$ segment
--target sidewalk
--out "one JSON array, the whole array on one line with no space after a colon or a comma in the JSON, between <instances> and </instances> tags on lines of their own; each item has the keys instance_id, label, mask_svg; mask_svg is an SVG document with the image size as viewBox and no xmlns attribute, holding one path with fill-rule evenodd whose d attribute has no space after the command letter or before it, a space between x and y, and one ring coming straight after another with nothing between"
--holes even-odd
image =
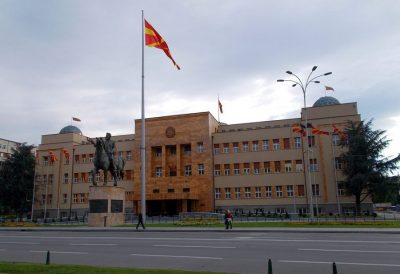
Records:
<instances>
[{"instance_id":1,"label":"sidewalk","mask_svg":"<svg viewBox=\"0 0 400 274\"><path fill-rule=\"evenodd\" d=\"M54 231L77 232L178 232L211 232L234 233L247 232L245 233L254 232L263 232L302 233L375 233L396 234L400 234L400 228L283 228L285 227L279 228L234 228L231 230L226 230L222 225L220 228L196 227L167 227L163 228L149 227L144 230L136 230L135 227L0 227L0 231L27 231L31 232L36 231Z\"/></svg>"}]
</instances>

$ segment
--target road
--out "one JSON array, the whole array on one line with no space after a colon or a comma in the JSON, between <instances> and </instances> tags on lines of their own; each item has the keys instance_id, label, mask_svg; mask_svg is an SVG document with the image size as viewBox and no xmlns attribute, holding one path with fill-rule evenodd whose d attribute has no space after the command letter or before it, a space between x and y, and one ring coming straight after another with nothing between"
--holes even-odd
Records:
<instances>
[{"instance_id":1,"label":"road","mask_svg":"<svg viewBox=\"0 0 400 274\"><path fill-rule=\"evenodd\" d=\"M384 274L400 273L400 234L370 233L314 233L282 232L239 232L233 231L182 232L176 231L163 232L151 231L95 231L0 231L0 261L45 262L47 250L51 251L51 263L148 268L157 268L238 273L267 273L267 259L272 260L274 274L315 274L332 273L332 262L336 262L339 273L363 274L367 273Z\"/></svg>"}]
</instances>

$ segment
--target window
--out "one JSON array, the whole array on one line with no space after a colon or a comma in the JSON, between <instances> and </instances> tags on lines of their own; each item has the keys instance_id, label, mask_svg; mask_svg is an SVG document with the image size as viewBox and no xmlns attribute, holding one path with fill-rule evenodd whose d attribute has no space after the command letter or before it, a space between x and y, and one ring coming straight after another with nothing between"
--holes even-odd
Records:
<instances>
[{"instance_id":1,"label":"window","mask_svg":"<svg viewBox=\"0 0 400 274\"><path fill-rule=\"evenodd\" d=\"M290 172L292 171L292 164L290 160L286 160L285 163L285 172L289 173Z\"/></svg>"},{"instance_id":2,"label":"window","mask_svg":"<svg viewBox=\"0 0 400 274\"><path fill-rule=\"evenodd\" d=\"M155 168L155 177L161 177L162 175L162 167L158 167L160 166L156 167Z\"/></svg>"},{"instance_id":3,"label":"window","mask_svg":"<svg viewBox=\"0 0 400 274\"><path fill-rule=\"evenodd\" d=\"M214 169L214 174L215 176L219 176L221 173L220 168L220 164L215 164Z\"/></svg>"},{"instance_id":4,"label":"window","mask_svg":"<svg viewBox=\"0 0 400 274\"><path fill-rule=\"evenodd\" d=\"M63 202L65 205L68 201L68 195L67 194L63 194Z\"/></svg>"},{"instance_id":5,"label":"window","mask_svg":"<svg viewBox=\"0 0 400 274\"><path fill-rule=\"evenodd\" d=\"M248 142L243 142L242 145L242 151L244 152L248 152L249 147L248 146Z\"/></svg>"},{"instance_id":6,"label":"window","mask_svg":"<svg viewBox=\"0 0 400 274\"><path fill-rule=\"evenodd\" d=\"M310 172L316 172L318 171L317 160L318 159L313 158L315 159L309 159L310 164L309 169L310 167Z\"/></svg>"},{"instance_id":7,"label":"window","mask_svg":"<svg viewBox=\"0 0 400 274\"><path fill-rule=\"evenodd\" d=\"M258 141L253 141L252 144L252 150L253 152L257 152L259 150L259 146Z\"/></svg>"},{"instance_id":8,"label":"window","mask_svg":"<svg viewBox=\"0 0 400 274\"><path fill-rule=\"evenodd\" d=\"M287 188L287 196L289 197L293 197L294 195L294 190L293 185L288 185Z\"/></svg>"},{"instance_id":9,"label":"window","mask_svg":"<svg viewBox=\"0 0 400 274\"><path fill-rule=\"evenodd\" d=\"M41 203L44 205L46 202L46 195L42 195L42 198Z\"/></svg>"},{"instance_id":10,"label":"window","mask_svg":"<svg viewBox=\"0 0 400 274\"><path fill-rule=\"evenodd\" d=\"M86 154L83 154L82 157L82 163L86 163L87 159L86 158Z\"/></svg>"},{"instance_id":11,"label":"window","mask_svg":"<svg viewBox=\"0 0 400 274\"><path fill-rule=\"evenodd\" d=\"M240 199L240 191L241 193L240 187L235 187L235 197L236 199Z\"/></svg>"},{"instance_id":12,"label":"window","mask_svg":"<svg viewBox=\"0 0 400 274\"><path fill-rule=\"evenodd\" d=\"M338 170L342 170L344 167L344 163L343 158L339 157L336 157L335 160L335 168Z\"/></svg>"},{"instance_id":13,"label":"window","mask_svg":"<svg viewBox=\"0 0 400 274\"><path fill-rule=\"evenodd\" d=\"M75 164L79 164L79 155L75 155Z\"/></svg>"},{"instance_id":14,"label":"window","mask_svg":"<svg viewBox=\"0 0 400 274\"><path fill-rule=\"evenodd\" d=\"M338 196L345 196L346 192L345 194L345 183L343 182L337 182Z\"/></svg>"},{"instance_id":15,"label":"window","mask_svg":"<svg viewBox=\"0 0 400 274\"><path fill-rule=\"evenodd\" d=\"M307 214L307 208L301 207L302 208L298 208L298 210L297 210L299 215L302 215Z\"/></svg>"},{"instance_id":16,"label":"window","mask_svg":"<svg viewBox=\"0 0 400 274\"><path fill-rule=\"evenodd\" d=\"M190 192L190 188L183 188L182 191L184 193L189 193Z\"/></svg>"},{"instance_id":17,"label":"window","mask_svg":"<svg viewBox=\"0 0 400 274\"><path fill-rule=\"evenodd\" d=\"M282 214L286 213L286 209L284 208L276 208L275 211L277 214Z\"/></svg>"},{"instance_id":18,"label":"window","mask_svg":"<svg viewBox=\"0 0 400 274\"><path fill-rule=\"evenodd\" d=\"M257 198L261 198L261 187L255 187L255 197Z\"/></svg>"},{"instance_id":19,"label":"window","mask_svg":"<svg viewBox=\"0 0 400 274\"><path fill-rule=\"evenodd\" d=\"M302 197L304 197L305 194L304 189L304 185L297 185L297 196Z\"/></svg>"},{"instance_id":20,"label":"window","mask_svg":"<svg viewBox=\"0 0 400 274\"><path fill-rule=\"evenodd\" d=\"M275 173L280 173L281 169L281 165L280 161L275 161L274 163Z\"/></svg>"},{"instance_id":21,"label":"window","mask_svg":"<svg viewBox=\"0 0 400 274\"><path fill-rule=\"evenodd\" d=\"M85 201L85 195L86 194L82 193L80 195L80 203L84 203Z\"/></svg>"},{"instance_id":22,"label":"window","mask_svg":"<svg viewBox=\"0 0 400 274\"><path fill-rule=\"evenodd\" d=\"M168 188L167 192L169 193L173 193L176 191L174 189Z\"/></svg>"},{"instance_id":23,"label":"window","mask_svg":"<svg viewBox=\"0 0 400 274\"><path fill-rule=\"evenodd\" d=\"M131 160L132 158L132 152L131 151L127 151L127 160Z\"/></svg>"},{"instance_id":24,"label":"window","mask_svg":"<svg viewBox=\"0 0 400 274\"><path fill-rule=\"evenodd\" d=\"M263 149L264 151L268 151L269 149L269 141L267 140L263 140Z\"/></svg>"},{"instance_id":25,"label":"window","mask_svg":"<svg viewBox=\"0 0 400 274\"><path fill-rule=\"evenodd\" d=\"M221 197L221 189L219 188L215 188L215 199L220 199Z\"/></svg>"},{"instance_id":26,"label":"window","mask_svg":"<svg viewBox=\"0 0 400 274\"><path fill-rule=\"evenodd\" d=\"M332 144L335 146L339 146L341 142L340 136L337 134L333 134L332 137Z\"/></svg>"},{"instance_id":27,"label":"window","mask_svg":"<svg viewBox=\"0 0 400 274\"><path fill-rule=\"evenodd\" d=\"M284 149L290 149L290 139L288 138L284 138L283 141Z\"/></svg>"},{"instance_id":28,"label":"window","mask_svg":"<svg viewBox=\"0 0 400 274\"><path fill-rule=\"evenodd\" d=\"M225 190L225 199L231 199L231 190L232 189L228 188L223 189Z\"/></svg>"},{"instance_id":29,"label":"window","mask_svg":"<svg viewBox=\"0 0 400 274\"><path fill-rule=\"evenodd\" d=\"M64 173L64 183L69 183L69 174L68 173Z\"/></svg>"},{"instance_id":30,"label":"window","mask_svg":"<svg viewBox=\"0 0 400 274\"><path fill-rule=\"evenodd\" d=\"M167 147L168 153L171 157L172 156L176 156L176 146L169 146Z\"/></svg>"},{"instance_id":31,"label":"window","mask_svg":"<svg viewBox=\"0 0 400 274\"><path fill-rule=\"evenodd\" d=\"M192 174L192 169L191 165L187 165L184 167L185 171L184 175L187 176L191 176Z\"/></svg>"},{"instance_id":32,"label":"window","mask_svg":"<svg viewBox=\"0 0 400 274\"><path fill-rule=\"evenodd\" d=\"M184 154L188 156L191 155L191 145L189 144L187 145L185 145L183 146Z\"/></svg>"},{"instance_id":33,"label":"window","mask_svg":"<svg viewBox=\"0 0 400 274\"><path fill-rule=\"evenodd\" d=\"M238 153L239 151L239 143L238 142L234 142L233 145L233 151L234 153Z\"/></svg>"},{"instance_id":34,"label":"window","mask_svg":"<svg viewBox=\"0 0 400 274\"><path fill-rule=\"evenodd\" d=\"M160 147L154 147L153 150L154 156L157 157L161 157L162 155L162 148Z\"/></svg>"},{"instance_id":35,"label":"window","mask_svg":"<svg viewBox=\"0 0 400 274\"><path fill-rule=\"evenodd\" d=\"M253 163L254 170L254 174L259 174L260 172L260 163L258 162L254 162L256 163Z\"/></svg>"},{"instance_id":36,"label":"window","mask_svg":"<svg viewBox=\"0 0 400 274\"><path fill-rule=\"evenodd\" d=\"M81 173L81 181L82 183L86 183L87 181L87 174L85 173Z\"/></svg>"},{"instance_id":37,"label":"window","mask_svg":"<svg viewBox=\"0 0 400 274\"><path fill-rule=\"evenodd\" d=\"M44 166L47 166L48 164L48 157L46 156L43 157L43 162Z\"/></svg>"},{"instance_id":38,"label":"window","mask_svg":"<svg viewBox=\"0 0 400 274\"><path fill-rule=\"evenodd\" d=\"M280 148L280 146L279 139L273 139L273 150L279 150Z\"/></svg>"},{"instance_id":39,"label":"window","mask_svg":"<svg viewBox=\"0 0 400 274\"><path fill-rule=\"evenodd\" d=\"M89 173L88 179L88 183L92 183L93 181L92 175Z\"/></svg>"},{"instance_id":40,"label":"window","mask_svg":"<svg viewBox=\"0 0 400 274\"><path fill-rule=\"evenodd\" d=\"M47 201L47 203L51 205L52 203L52 194L48 194Z\"/></svg>"},{"instance_id":41,"label":"window","mask_svg":"<svg viewBox=\"0 0 400 274\"><path fill-rule=\"evenodd\" d=\"M269 173L271 172L270 162L264 162L264 173L268 174Z\"/></svg>"},{"instance_id":42,"label":"window","mask_svg":"<svg viewBox=\"0 0 400 274\"><path fill-rule=\"evenodd\" d=\"M230 176L230 164L224 164L224 175L228 176L229 174Z\"/></svg>"},{"instance_id":43,"label":"window","mask_svg":"<svg viewBox=\"0 0 400 274\"><path fill-rule=\"evenodd\" d=\"M48 175L43 175L43 184L47 184L48 183L47 176Z\"/></svg>"},{"instance_id":44,"label":"window","mask_svg":"<svg viewBox=\"0 0 400 274\"><path fill-rule=\"evenodd\" d=\"M296 160L296 172L302 172L303 170L303 165L302 160Z\"/></svg>"},{"instance_id":45,"label":"window","mask_svg":"<svg viewBox=\"0 0 400 274\"><path fill-rule=\"evenodd\" d=\"M219 144L214 144L214 154L219 154L220 152Z\"/></svg>"},{"instance_id":46,"label":"window","mask_svg":"<svg viewBox=\"0 0 400 274\"><path fill-rule=\"evenodd\" d=\"M204 164L198 164L198 175L204 175L205 173L204 168Z\"/></svg>"},{"instance_id":47,"label":"window","mask_svg":"<svg viewBox=\"0 0 400 274\"><path fill-rule=\"evenodd\" d=\"M78 173L74 173L74 183L78 183L79 175Z\"/></svg>"},{"instance_id":48,"label":"window","mask_svg":"<svg viewBox=\"0 0 400 274\"><path fill-rule=\"evenodd\" d=\"M153 193L156 194L160 193L160 191L157 187L157 189L153 189Z\"/></svg>"},{"instance_id":49,"label":"window","mask_svg":"<svg viewBox=\"0 0 400 274\"><path fill-rule=\"evenodd\" d=\"M229 143L224 143L223 152L225 153L229 153Z\"/></svg>"},{"instance_id":50,"label":"window","mask_svg":"<svg viewBox=\"0 0 400 274\"><path fill-rule=\"evenodd\" d=\"M301 148L301 137L294 137L294 147L297 149Z\"/></svg>"},{"instance_id":51,"label":"window","mask_svg":"<svg viewBox=\"0 0 400 274\"><path fill-rule=\"evenodd\" d=\"M78 201L78 194L74 193L76 194L73 194L73 203L77 203Z\"/></svg>"},{"instance_id":52,"label":"window","mask_svg":"<svg viewBox=\"0 0 400 274\"><path fill-rule=\"evenodd\" d=\"M320 196L320 191L319 184L312 184L312 190L313 196Z\"/></svg>"},{"instance_id":53,"label":"window","mask_svg":"<svg viewBox=\"0 0 400 274\"><path fill-rule=\"evenodd\" d=\"M170 166L169 169L169 176L177 176L177 171L176 166Z\"/></svg>"},{"instance_id":54,"label":"window","mask_svg":"<svg viewBox=\"0 0 400 274\"><path fill-rule=\"evenodd\" d=\"M251 198L251 187L245 187L245 198Z\"/></svg>"},{"instance_id":55,"label":"window","mask_svg":"<svg viewBox=\"0 0 400 274\"><path fill-rule=\"evenodd\" d=\"M265 193L267 198L271 198L272 196L272 187L270 186L266 186L266 193Z\"/></svg>"},{"instance_id":56,"label":"window","mask_svg":"<svg viewBox=\"0 0 400 274\"><path fill-rule=\"evenodd\" d=\"M283 195L282 186L276 186L276 196L279 198L283 197Z\"/></svg>"},{"instance_id":57,"label":"window","mask_svg":"<svg viewBox=\"0 0 400 274\"><path fill-rule=\"evenodd\" d=\"M248 163L244 163L243 174L245 175L249 175L250 173L250 164Z\"/></svg>"},{"instance_id":58,"label":"window","mask_svg":"<svg viewBox=\"0 0 400 274\"><path fill-rule=\"evenodd\" d=\"M315 146L315 136L308 136L308 143L309 147L314 146Z\"/></svg>"},{"instance_id":59,"label":"window","mask_svg":"<svg viewBox=\"0 0 400 274\"><path fill-rule=\"evenodd\" d=\"M100 172L96 173L95 180L97 182L101 181L100 180L100 173L98 173Z\"/></svg>"},{"instance_id":60,"label":"window","mask_svg":"<svg viewBox=\"0 0 400 274\"><path fill-rule=\"evenodd\" d=\"M235 163L234 166L234 175L240 175L240 168L239 170L240 166L238 163Z\"/></svg>"},{"instance_id":61,"label":"window","mask_svg":"<svg viewBox=\"0 0 400 274\"><path fill-rule=\"evenodd\" d=\"M197 145L197 152L200 153L204 152L204 146L203 142L198 142Z\"/></svg>"}]
</instances>

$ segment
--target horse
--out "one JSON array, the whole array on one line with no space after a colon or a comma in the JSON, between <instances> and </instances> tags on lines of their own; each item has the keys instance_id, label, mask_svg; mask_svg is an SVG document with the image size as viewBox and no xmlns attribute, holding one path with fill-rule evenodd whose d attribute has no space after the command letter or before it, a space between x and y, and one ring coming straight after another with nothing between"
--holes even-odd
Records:
<instances>
[{"instance_id":1,"label":"horse","mask_svg":"<svg viewBox=\"0 0 400 274\"><path fill-rule=\"evenodd\" d=\"M103 181L103 185L107 185L107 176L108 170L111 174L114 182L114 186L117 186L117 181L123 179L124 175L124 170L125 160L121 156L117 157L113 157L113 164L111 163L109 158L104 148L104 144L102 138L96 138L96 142L92 142L96 148L95 155L93 160L94 166L93 170L91 172L93 185L97 187L97 183L95 177L99 170L103 170L103 174L104 176Z\"/></svg>"}]
</instances>

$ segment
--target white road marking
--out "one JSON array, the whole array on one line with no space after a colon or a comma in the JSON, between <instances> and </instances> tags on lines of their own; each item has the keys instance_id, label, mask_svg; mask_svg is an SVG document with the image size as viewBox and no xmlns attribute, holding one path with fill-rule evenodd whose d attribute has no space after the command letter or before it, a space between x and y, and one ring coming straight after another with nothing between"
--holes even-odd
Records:
<instances>
[{"instance_id":1,"label":"white road marking","mask_svg":"<svg viewBox=\"0 0 400 274\"><path fill-rule=\"evenodd\" d=\"M391 267L400 267L400 265L398 264L383 264L365 263L360 263L342 262L335 262L337 266L338 265L353 265L368 266L372 266ZM279 260L279 262L286 263L296 263L315 264L332 264L333 262L314 261L305 261Z\"/></svg>"},{"instance_id":2,"label":"white road marking","mask_svg":"<svg viewBox=\"0 0 400 274\"><path fill-rule=\"evenodd\" d=\"M90 254L87 252L79 252L63 251L50 251L51 254L79 254L77 255L86 254ZM47 253L47 249L46 251L42 250L31 250L28 252L37 253Z\"/></svg>"},{"instance_id":3,"label":"white road marking","mask_svg":"<svg viewBox=\"0 0 400 274\"><path fill-rule=\"evenodd\" d=\"M331 252L345 252L362 253L400 253L400 251L388 251L370 250L342 250L324 249L299 249L297 250L304 251L314 251Z\"/></svg>"},{"instance_id":4,"label":"white road marking","mask_svg":"<svg viewBox=\"0 0 400 274\"><path fill-rule=\"evenodd\" d=\"M228 247L220 246L191 246L175 245L152 245L155 247L173 247L190 248L203 248L220 249L233 249L237 247L227 246Z\"/></svg>"},{"instance_id":5,"label":"white road marking","mask_svg":"<svg viewBox=\"0 0 400 274\"><path fill-rule=\"evenodd\" d=\"M39 239L90 239L95 240L99 239L120 240L161 240L184 241L241 241L245 240L256 241L282 242L306 242L329 243L363 243L386 244L400 244L400 241L396 241L364 240L328 240L306 239L287 239L289 238L281 239L267 239L256 237L251 237L239 239L237 238L176 238L158 237L160 238L152 237L148 237L144 238L138 237L94 237L60 236L6 236L0 235L0 239L2 237L26 238Z\"/></svg>"},{"instance_id":6,"label":"white road marking","mask_svg":"<svg viewBox=\"0 0 400 274\"><path fill-rule=\"evenodd\" d=\"M81 243L83 244L77 243L71 243L68 245L75 246L115 246L118 244L111 244L113 243L106 244L86 243Z\"/></svg>"},{"instance_id":7,"label":"white road marking","mask_svg":"<svg viewBox=\"0 0 400 274\"><path fill-rule=\"evenodd\" d=\"M31 242L0 242L0 244L20 244L25 245L23 244L32 245L37 245L41 243Z\"/></svg>"},{"instance_id":8,"label":"white road marking","mask_svg":"<svg viewBox=\"0 0 400 274\"><path fill-rule=\"evenodd\" d=\"M204 259L217 260L221 260L224 258L216 257L208 257L190 256L182 256L172 255L154 254L130 254L131 256L135 256L152 257L158 257L175 258L181 258L198 259Z\"/></svg>"}]
</instances>

